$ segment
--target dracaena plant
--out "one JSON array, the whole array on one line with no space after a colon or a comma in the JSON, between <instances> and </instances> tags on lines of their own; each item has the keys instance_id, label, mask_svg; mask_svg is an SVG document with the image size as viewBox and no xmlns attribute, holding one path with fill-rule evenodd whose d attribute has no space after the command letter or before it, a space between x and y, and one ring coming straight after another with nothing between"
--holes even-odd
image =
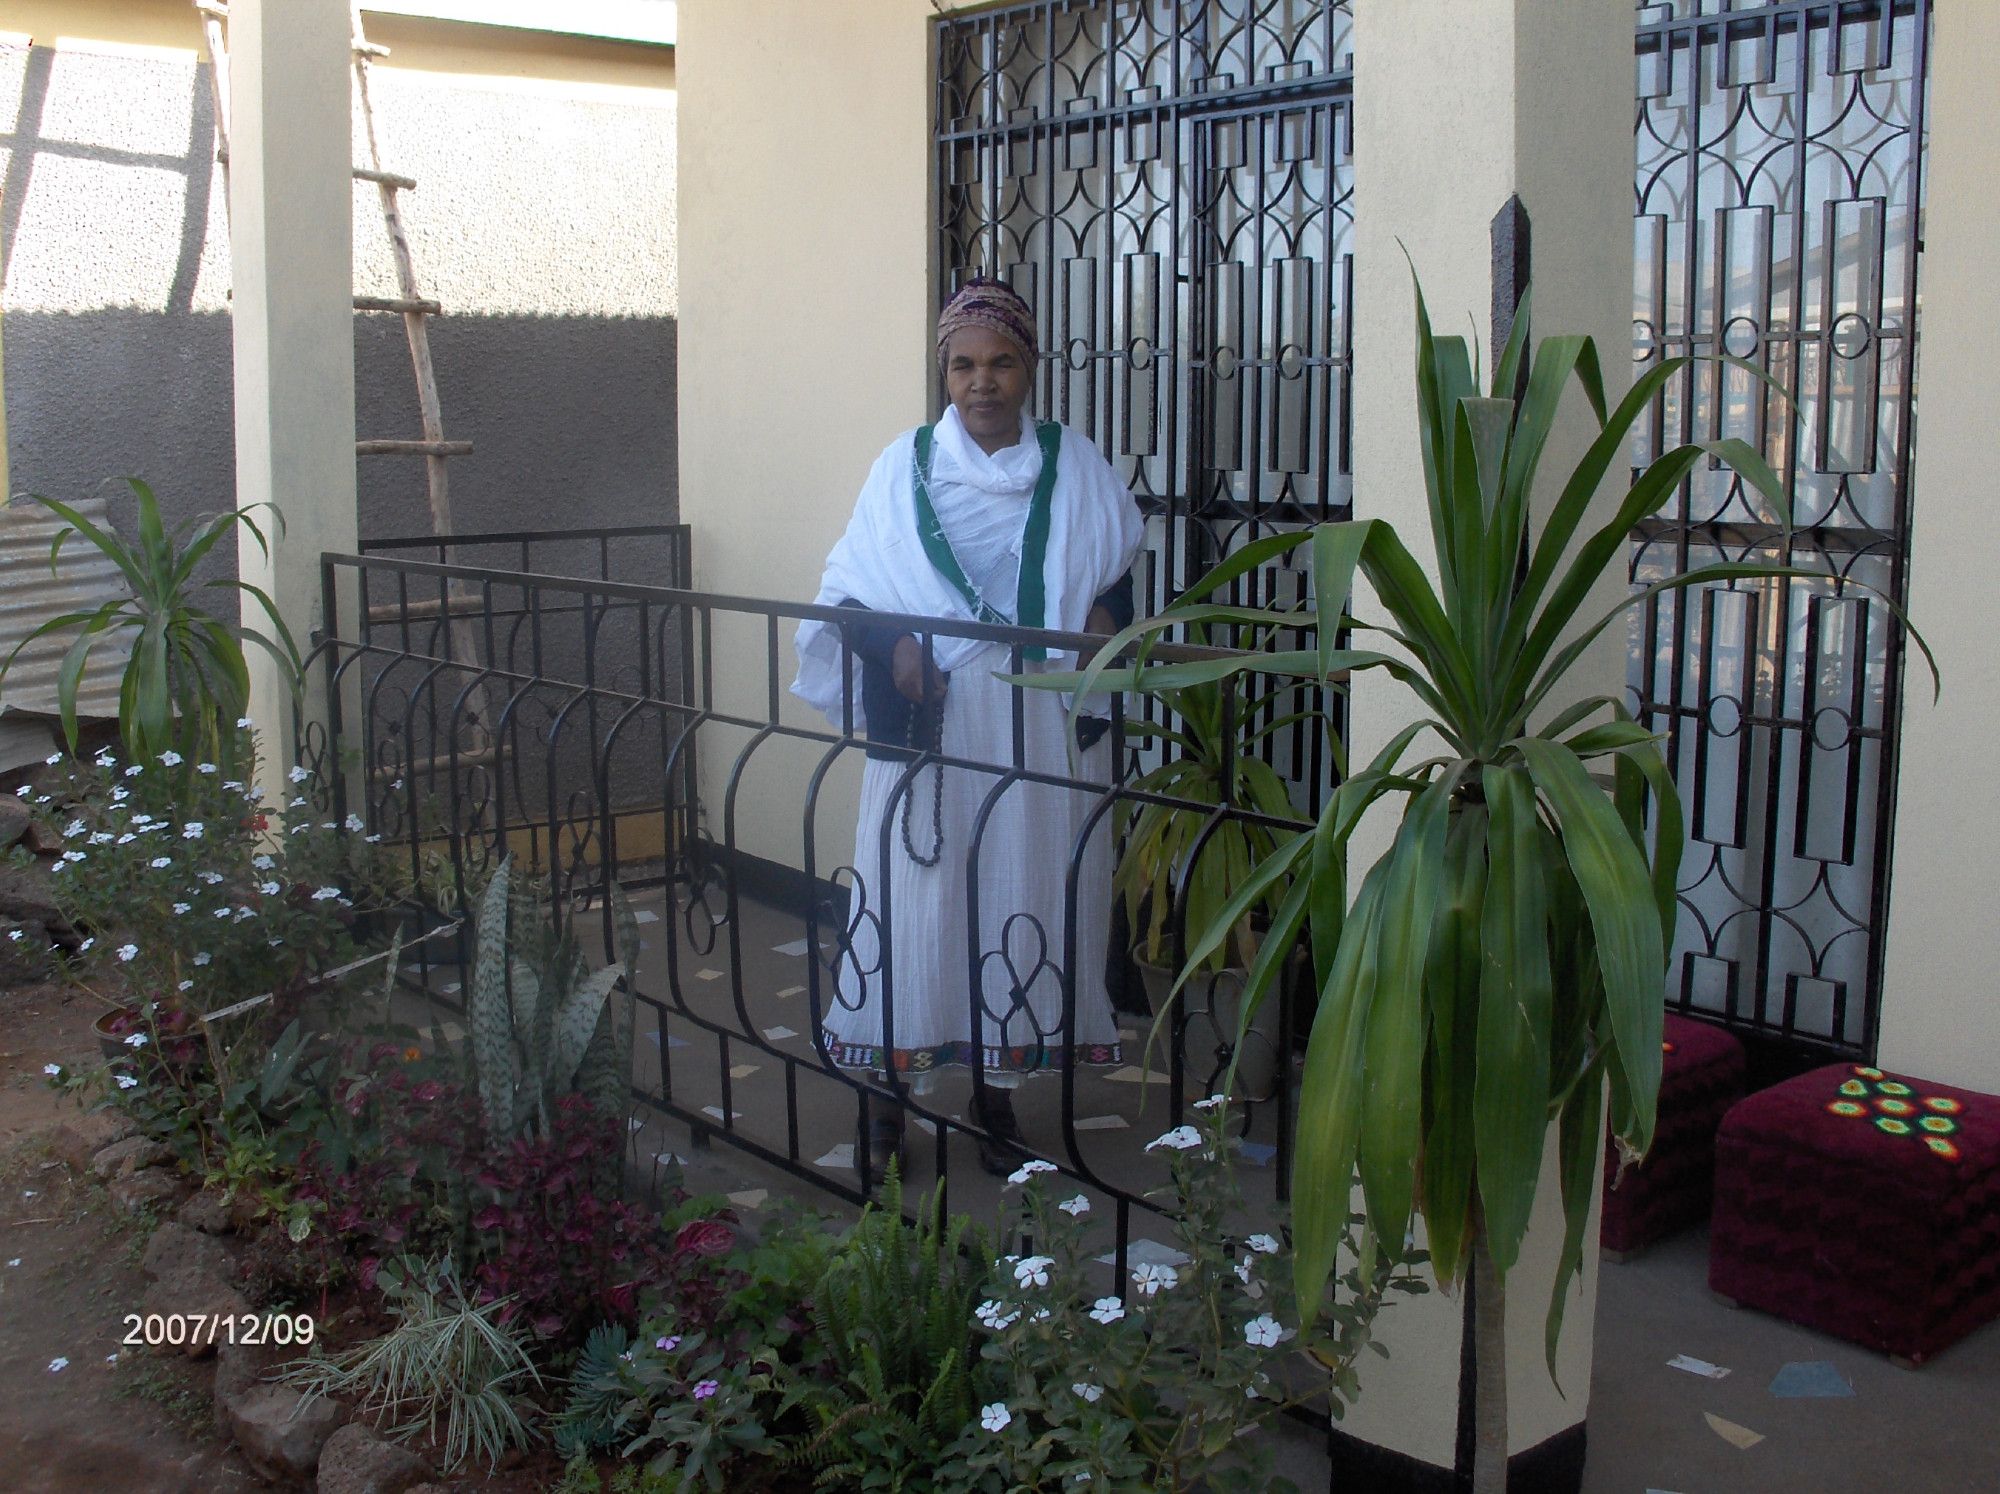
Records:
<instances>
[{"instance_id":1,"label":"dracaena plant","mask_svg":"<svg viewBox=\"0 0 2000 1494\"><path fill-rule=\"evenodd\" d=\"M1689 359L1662 359L1612 407L1591 338L1553 335L1527 354L1525 298L1485 394L1467 341L1434 335L1418 288L1416 400L1437 585L1389 523L1363 519L1259 539L1222 563L1162 614L1121 631L1077 674L1039 677L1050 688L1164 691L1244 674L1300 677L1331 686L1345 674L1381 669L1408 688L1419 714L1329 795L1316 825L1286 837L1203 928L1188 930L1188 970L1221 944L1245 910L1283 890L1247 985L1243 1021L1269 990L1290 945L1309 940L1320 994L1302 1075L1293 1181L1295 1282L1300 1303L1319 1302L1334 1267L1357 1169L1373 1240L1398 1245L1421 1211L1435 1274L1447 1286L1475 1275L1480 1432L1475 1488L1504 1476L1504 1283L1528 1228L1550 1122L1557 1125L1565 1235L1545 1332L1552 1376L1567 1284L1580 1267L1606 1101L1618 1146L1635 1155L1651 1146L1662 1058L1663 974L1675 923L1683 810L1657 740L1608 695L1577 696L1565 679L1580 657L1627 609L1669 589L1783 576L1826 585L1824 574L1753 562L1712 564L1638 588L1597 616L1585 611L1605 572L1624 563L1633 526L1666 505L1699 461L1719 460L1785 513L1785 489L1760 454L1738 439L1692 442L1661 453L1587 531L1593 502L1626 456L1633 427ZM1148 663L1148 643L1173 626L1239 624L1271 638L1310 617L1317 647L1180 663ZM1313 603L1296 613L1227 606L1212 600L1240 576L1298 546L1310 547ZM1540 471L1564 394L1573 381L1588 403L1596 433L1568 473L1552 481ZM1390 848L1351 885L1346 850L1359 819L1380 800L1400 818ZM1358 619L1346 609L1359 571L1384 615ZM1384 650L1340 647L1346 633L1384 639ZM1540 525L1531 522L1531 492L1554 494ZM1778 392L1763 371L1730 358Z\"/></svg>"},{"instance_id":2,"label":"dracaena plant","mask_svg":"<svg viewBox=\"0 0 2000 1494\"><path fill-rule=\"evenodd\" d=\"M168 531L151 488L138 478L125 477L136 502L136 537L132 542L92 521L70 504L32 493L14 501L36 503L63 522L49 546L52 573L65 544L77 535L115 564L130 594L47 619L28 633L0 664L0 685L21 651L43 637L74 631L76 635L57 670L58 707L67 742L77 748L77 692L92 652L114 638L130 645L120 685L119 728L128 761L154 762L164 751L232 766L243 736L236 726L248 707L250 685L244 645L256 644L276 661L288 686L295 690L302 671L296 644L268 593L240 578L194 579L200 562L239 525L267 550L255 513L269 503L188 519ZM271 624L269 633L203 606L203 593L235 591L255 601Z\"/></svg>"}]
</instances>

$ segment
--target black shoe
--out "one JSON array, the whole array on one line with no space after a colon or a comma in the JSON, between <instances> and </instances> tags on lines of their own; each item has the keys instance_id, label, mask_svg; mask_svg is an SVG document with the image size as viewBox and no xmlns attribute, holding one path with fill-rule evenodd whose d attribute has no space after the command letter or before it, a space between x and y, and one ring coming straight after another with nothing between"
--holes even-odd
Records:
<instances>
[{"instance_id":1,"label":"black shoe","mask_svg":"<svg viewBox=\"0 0 2000 1494\"><path fill-rule=\"evenodd\" d=\"M988 1087L972 1106L973 1117L981 1129L973 1132L979 1160L984 1171L995 1176L1009 1175L1031 1157L1006 1091Z\"/></svg>"},{"instance_id":2,"label":"black shoe","mask_svg":"<svg viewBox=\"0 0 2000 1494\"><path fill-rule=\"evenodd\" d=\"M893 1162L901 1171L904 1161L904 1116L900 1107L889 1107L889 1114L878 1112L864 1122L858 1122L854 1161L855 1170L870 1185L879 1185Z\"/></svg>"}]
</instances>

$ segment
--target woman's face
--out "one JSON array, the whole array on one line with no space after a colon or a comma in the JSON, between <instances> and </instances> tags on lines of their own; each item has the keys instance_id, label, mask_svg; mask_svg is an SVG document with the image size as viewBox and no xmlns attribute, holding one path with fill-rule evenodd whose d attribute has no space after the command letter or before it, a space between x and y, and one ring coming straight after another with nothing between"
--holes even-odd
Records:
<instances>
[{"instance_id":1,"label":"woman's face","mask_svg":"<svg viewBox=\"0 0 2000 1494\"><path fill-rule=\"evenodd\" d=\"M953 333L947 346L945 369L946 390L969 435L988 454L1013 445L1019 440L1020 415L1030 392L1031 372L1017 345L991 328L970 327Z\"/></svg>"}]
</instances>

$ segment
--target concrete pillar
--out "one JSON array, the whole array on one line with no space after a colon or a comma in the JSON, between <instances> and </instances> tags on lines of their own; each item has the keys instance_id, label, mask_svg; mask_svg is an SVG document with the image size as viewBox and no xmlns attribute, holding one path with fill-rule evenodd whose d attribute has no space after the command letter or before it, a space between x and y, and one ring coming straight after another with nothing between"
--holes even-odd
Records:
<instances>
[{"instance_id":1,"label":"concrete pillar","mask_svg":"<svg viewBox=\"0 0 2000 1494\"><path fill-rule=\"evenodd\" d=\"M237 503L275 503L283 517L282 529L261 511L269 556L244 532L239 541L239 573L271 594L303 651L321 618L319 555L324 550L352 552L357 544L354 401L350 40L349 8L338 0L235 0L229 28L232 130L230 172ZM266 792L275 795L295 751L291 701L271 660L251 650L252 714L264 741ZM308 714L319 711L324 684L308 693ZM245 621L263 627L262 611L249 601Z\"/></svg>"},{"instance_id":2,"label":"concrete pillar","mask_svg":"<svg viewBox=\"0 0 2000 1494\"><path fill-rule=\"evenodd\" d=\"M1596 337L1614 401L1628 377L1632 287L1633 13L1627 0L1410 0L1356 9L1355 516L1388 519L1435 577L1414 404L1414 306L1406 248L1421 277L1435 328L1491 338L1497 284L1493 219L1517 195L1531 224L1532 333L1587 333ZM1378 1324L1392 1358L1366 1364L1361 1397L1342 1425L1351 1483L1381 1490L1427 1486L1459 1463L1461 1298L1436 1295L1397 1303ZM1535 1218L1520 1264L1509 1278L1510 1452L1534 1457L1561 1488L1560 1465L1581 1458L1581 1427L1588 1399L1596 1283L1593 1258L1566 1311L1559 1394L1544 1367L1541 1334L1562 1226L1552 1131ZM1410 694L1377 673L1357 680L1351 702L1351 758L1363 762L1420 710ZM1620 691L1624 681L1623 630L1616 630L1572 674L1572 696ZM1595 428L1577 397L1544 457L1543 474L1564 474ZM1382 816L1355 837L1355 875L1386 848L1395 825ZM1621 571L1605 583L1606 606L1624 590ZM1552 502L1554 483L1543 481L1536 507Z\"/></svg>"},{"instance_id":3,"label":"concrete pillar","mask_svg":"<svg viewBox=\"0 0 2000 1494\"><path fill-rule=\"evenodd\" d=\"M1930 675L1913 649L1906 660L1879 1056L1884 1066L1988 1092L2000 1089L2000 1027L1991 1020L1991 891L2000 849L2000 785L1991 771L1991 745L2000 726L2000 682L1991 663L1990 556L1991 434L1996 410L1988 340L2000 317L2000 286L1992 272L1993 248L2000 240L2000 202L1990 188L2000 168L2000 140L1991 128L1992 76L2000 61L2000 7L1987 0L1936 0L1930 56L1929 149L1920 273L1921 425L1910 494L1909 612L1937 653L1943 696L1933 705Z\"/></svg>"}]
</instances>

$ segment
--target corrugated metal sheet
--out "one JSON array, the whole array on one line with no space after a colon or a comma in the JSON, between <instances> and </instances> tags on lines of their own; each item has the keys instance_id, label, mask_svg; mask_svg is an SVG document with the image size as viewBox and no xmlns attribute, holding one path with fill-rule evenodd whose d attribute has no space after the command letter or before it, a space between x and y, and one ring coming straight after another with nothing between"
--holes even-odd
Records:
<instances>
[{"instance_id":1,"label":"corrugated metal sheet","mask_svg":"<svg viewBox=\"0 0 2000 1494\"><path fill-rule=\"evenodd\" d=\"M48 564L48 549L64 522L36 503L21 501L0 505L0 662L41 622L66 612L95 608L111 598L130 595L122 574L109 558L79 536L66 542L53 575ZM0 689L0 714L17 710L54 716L58 710L56 683L58 667L76 635L67 629L30 644L15 661ZM78 699L79 716L111 719L117 716L119 679L129 652L128 635L121 630L95 648ZM93 497L72 504L83 516L101 528L112 529L105 498Z\"/></svg>"}]
</instances>

